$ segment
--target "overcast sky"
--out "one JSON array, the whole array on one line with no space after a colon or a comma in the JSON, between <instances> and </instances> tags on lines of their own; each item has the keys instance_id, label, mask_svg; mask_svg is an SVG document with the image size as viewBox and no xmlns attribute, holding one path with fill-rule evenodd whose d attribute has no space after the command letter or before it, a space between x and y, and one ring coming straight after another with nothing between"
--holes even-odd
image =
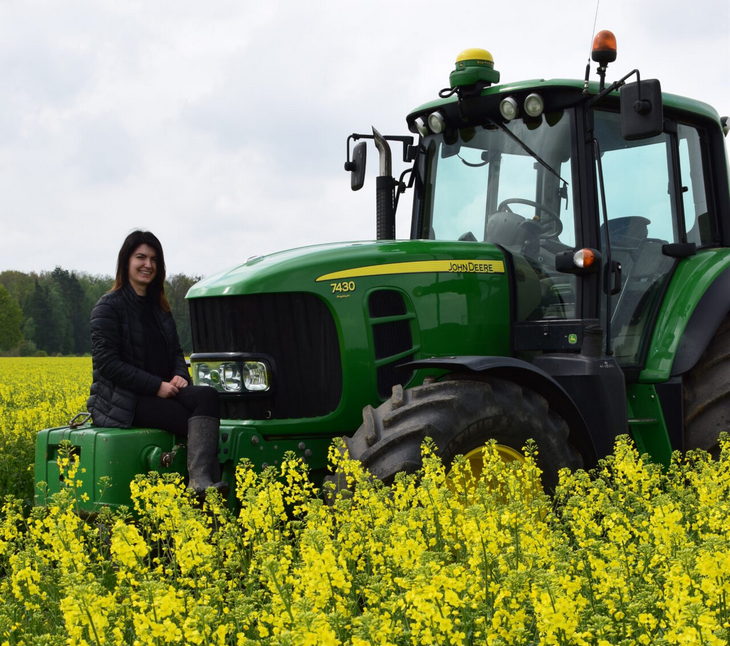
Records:
<instances>
[{"instance_id":1,"label":"overcast sky","mask_svg":"<svg viewBox=\"0 0 730 646\"><path fill-rule=\"evenodd\" d=\"M343 167L347 135L376 127L385 134L407 134L404 117L409 110L435 97L447 83L457 53L468 47L488 48L504 81L538 78L582 78L593 35L595 0L524 0L520 2L401 0L206 0L48 0L0 0L0 270L43 271L59 267L96 274L112 274L120 241L134 228L151 229L164 243L169 274L207 275L261 253L320 242L374 238L375 226L374 189L377 159L374 149L369 150L369 176L364 189L353 194ZM722 114L730 113L729 61L730 1L720 0L601 0L596 29L612 29L618 38L618 60L608 69L611 81L638 66L643 78L660 78L664 90L707 101ZM399 210L399 232L407 231L408 209Z\"/></svg>"}]
</instances>

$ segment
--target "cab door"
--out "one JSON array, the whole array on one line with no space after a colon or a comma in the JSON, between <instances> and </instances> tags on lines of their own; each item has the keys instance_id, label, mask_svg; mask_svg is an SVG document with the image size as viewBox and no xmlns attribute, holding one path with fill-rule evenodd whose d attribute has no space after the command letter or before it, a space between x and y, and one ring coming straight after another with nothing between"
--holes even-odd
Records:
<instances>
[{"instance_id":1,"label":"cab door","mask_svg":"<svg viewBox=\"0 0 730 646\"><path fill-rule=\"evenodd\" d=\"M601 319L605 322L608 317L613 353L624 368L638 368L643 364L657 311L677 263L696 248L712 245L716 237L709 212L703 171L700 131L691 125L667 120L664 132L646 139L627 141L621 135L620 114L596 110L594 123L599 157L596 161L599 191L604 193L605 212L600 212L600 242L602 255L613 260L613 267L607 272L605 288L610 292L601 302Z\"/></svg>"}]
</instances>

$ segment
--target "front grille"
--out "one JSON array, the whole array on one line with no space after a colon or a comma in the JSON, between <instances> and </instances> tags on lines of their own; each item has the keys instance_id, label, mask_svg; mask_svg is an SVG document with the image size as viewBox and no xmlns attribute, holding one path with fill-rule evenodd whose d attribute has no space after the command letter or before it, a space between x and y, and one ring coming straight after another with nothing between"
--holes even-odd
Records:
<instances>
[{"instance_id":1,"label":"front grille","mask_svg":"<svg viewBox=\"0 0 730 646\"><path fill-rule=\"evenodd\" d=\"M194 352L239 352L262 353L272 358L274 379L272 392L256 397L221 397L221 416L230 419L275 419L317 417L333 412L339 403L342 390L341 362L337 334L333 319L326 305L314 295L302 293L227 296L193 299L189 300Z\"/></svg>"}]
</instances>

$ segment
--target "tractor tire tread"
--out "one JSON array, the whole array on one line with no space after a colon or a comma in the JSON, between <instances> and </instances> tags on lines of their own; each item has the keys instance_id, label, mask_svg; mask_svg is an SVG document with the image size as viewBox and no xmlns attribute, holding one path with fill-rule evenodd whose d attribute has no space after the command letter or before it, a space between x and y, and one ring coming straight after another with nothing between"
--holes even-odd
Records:
<instances>
[{"instance_id":1,"label":"tractor tire tread","mask_svg":"<svg viewBox=\"0 0 730 646\"><path fill-rule=\"evenodd\" d=\"M550 487L557 482L557 469L561 466L577 468L583 465L582 457L568 442L569 430L565 421L552 410L544 397L515 383L495 378L483 377L476 380L459 378L425 384L410 389L394 388L394 396L376 408L366 407L363 412L363 425L346 441L350 457L360 461L374 475L388 484L399 471L416 471L421 463L421 444L426 437L432 437L438 453L447 464L456 456L493 438L518 450L531 438L537 442L539 451L538 462L548 474L546 480Z\"/></svg>"}]
</instances>

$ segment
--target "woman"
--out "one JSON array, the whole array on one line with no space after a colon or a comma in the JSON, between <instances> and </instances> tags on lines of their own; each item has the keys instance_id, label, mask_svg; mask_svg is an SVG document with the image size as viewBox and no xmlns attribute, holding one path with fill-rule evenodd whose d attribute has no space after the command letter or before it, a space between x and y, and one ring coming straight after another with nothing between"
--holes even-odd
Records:
<instances>
[{"instance_id":1,"label":"woman","mask_svg":"<svg viewBox=\"0 0 730 646\"><path fill-rule=\"evenodd\" d=\"M222 489L226 486L219 479L220 466L217 459L219 420L217 393L213 388L191 385L188 371L168 302L164 294L165 266L163 251L159 240L150 232L137 230L128 235L119 252L114 286L111 291L103 295L92 310L90 319L93 367L93 381L87 406L96 426L128 428L132 426L162 428L187 441L187 460L190 488L200 495L210 486Z\"/></svg>"}]
</instances>

